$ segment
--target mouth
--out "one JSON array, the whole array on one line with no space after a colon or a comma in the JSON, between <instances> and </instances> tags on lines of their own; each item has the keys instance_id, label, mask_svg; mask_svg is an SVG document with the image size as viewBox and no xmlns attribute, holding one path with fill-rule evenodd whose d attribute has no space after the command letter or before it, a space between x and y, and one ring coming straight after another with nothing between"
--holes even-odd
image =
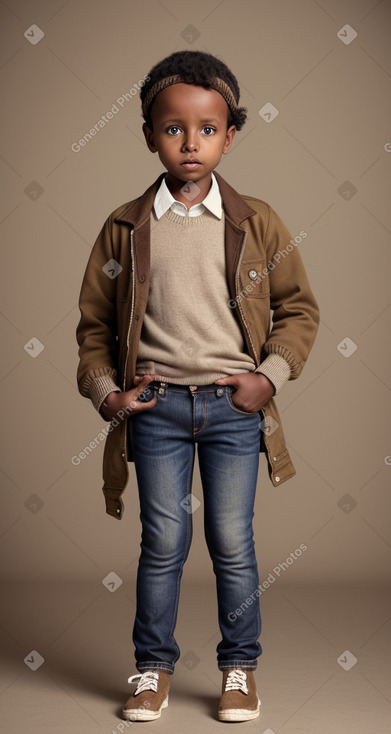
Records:
<instances>
[{"instance_id":1,"label":"mouth","mask_svg":"<svg viewBox=\"0 0 391 734\"><path fill-rule=\"evenodd\" d=\"M193 159L189 159L180 164L184 167L189 170L196 169L198 166L202 165L199 160Z\"/></svg>"}]
</instances>

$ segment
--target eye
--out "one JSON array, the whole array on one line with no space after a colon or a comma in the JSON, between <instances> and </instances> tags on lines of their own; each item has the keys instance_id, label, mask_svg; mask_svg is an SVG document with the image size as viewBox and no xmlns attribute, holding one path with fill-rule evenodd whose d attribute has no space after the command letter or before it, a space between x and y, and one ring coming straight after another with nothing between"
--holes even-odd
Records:
<instances>
[{"instance_id":1,"label":"eye","mask_svg":"<svg viewBox=\"0 0 391 734\"><path fill-rule=\"evenodd\" d=\"M167 133L170 135L177 135L180 130L179 126L173 125L167 129Z\"/></svg>"},{"instance_id":2,"label":"eye","mask_svg":"<svg viewBox=\"0 0 391 734\"><path fill-rule=\"evenodd\" d=\"M209 126L204 126L203 130L206 132L207 136L213 135L215 131L215 129L213 127Z\"/></svg>"}]
</instances>

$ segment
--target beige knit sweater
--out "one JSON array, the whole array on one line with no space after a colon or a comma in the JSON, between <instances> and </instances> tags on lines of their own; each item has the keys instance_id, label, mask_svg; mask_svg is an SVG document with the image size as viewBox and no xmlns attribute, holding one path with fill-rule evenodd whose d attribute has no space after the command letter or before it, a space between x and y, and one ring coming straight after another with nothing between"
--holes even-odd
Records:
<instances>
[{"instance_id":1,"label":"beige knit sweater","mask_svg":"<svg viewBox=\"0 0 391 734\"><path fill-rule=\"evenodd\" d=\"M156 374L170 383L202 385L212 383L219 378L255 370L255 364L244 348L243 337L238 322L228 305L229 295L225 271L224 236L224 213L220 220L207 210L199 216L187 217L175 213L170 209L158 220L151 211L151 278L147 309L144 319L138 354L136 374ZM279 355L270 355L257 370L267 375L279 391L289 377L289 365Z\"/></svg>"}]
</instances>

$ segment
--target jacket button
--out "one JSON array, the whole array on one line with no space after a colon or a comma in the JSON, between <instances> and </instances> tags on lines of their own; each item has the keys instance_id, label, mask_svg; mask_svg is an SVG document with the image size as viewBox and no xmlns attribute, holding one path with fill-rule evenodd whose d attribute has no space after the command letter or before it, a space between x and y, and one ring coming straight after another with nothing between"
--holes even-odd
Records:
<instances>
[{"instance_id":1,"label":"jacket button","mask_svg":"<svg viewBox=\"0 0 391 734\"><path fill-rule=\"evenodd\" d=\"M275 479L276 482L279 482L280 481L280 477L278 476L276 476Z\"/></svg>"},{"instance_id":2,"label":"jacket button","mask_svg":"<svg viewBox=\"0 0 391 734\"><path fill-rule=\"evenodd\" d=\"M139 278L139 280L141 283L145 282L145 275L141 275Z\"/></svg>"},{"instance_id":3,"label":"jacket button","mask_svg":"<svg viewBox=\"0 0 391 734\"><path fill-rule=\"evenodd\" d=\"M256 279L258 274L256 270L255 269L251 269L248 273L250 279L254 280Z\"/></svg>"},{"instance_id":4,"label":"jacket button","mask_svg":"<svg viewBox=\"0 0 391 734\"><path fill-rule=\"evenodd\" d=\"M277 457L274 456L273 459L274 463L277 459Z\"/></svg>"}]
</instances>

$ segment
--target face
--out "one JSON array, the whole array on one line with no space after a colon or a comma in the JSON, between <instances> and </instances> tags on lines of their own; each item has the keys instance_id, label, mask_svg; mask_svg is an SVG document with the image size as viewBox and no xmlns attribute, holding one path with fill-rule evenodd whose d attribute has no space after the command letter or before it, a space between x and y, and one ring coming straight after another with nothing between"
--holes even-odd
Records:
<instances>
[{"instance_id":1,"label":"face","mask_svg":"<svg viewBox=\"0 0 391 734\"><path fill-rule=\"evenodd\" d=\"M157 152L162 163L167 170L166 183L175 189L187 182L196 182L201 189L210 184L210 175L220 161L223 154L227 153L233 141L236 129L232 124L227 130L227 124L229 109L224 99L217 91L189 84L179 83L162 90L155 98L151 112L153 132L144 123L143 130L148 147L153 153Z\"/></svg>"}]
</instances>

